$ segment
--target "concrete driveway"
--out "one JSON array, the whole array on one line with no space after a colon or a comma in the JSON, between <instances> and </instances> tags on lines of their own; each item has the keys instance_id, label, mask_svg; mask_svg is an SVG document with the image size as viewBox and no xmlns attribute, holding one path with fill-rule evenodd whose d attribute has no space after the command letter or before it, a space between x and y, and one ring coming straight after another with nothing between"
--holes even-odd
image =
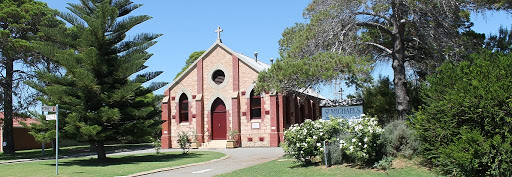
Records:
<instances>
[{"instance_id":1,"label":"concrete driveway","mask_svg":"<svg viewBox=\"0 0 512 177\"><path fill-rule=\"evenodd\" d=\"M224 149L211 149L207 151L215 151L224 153L231 156L227 159L195 166L177 169L168 171L145 175L145 177L170 177L168 176L184 177L195 176L193 177L201 176L199 177L213 176L234 171L240 169L248 167L273 160L277 159L283 156L285 151L281 148L260 147L262 148L246 148ZM200 150L204 151L205 149Z\"/></svg>"}]
</instances>

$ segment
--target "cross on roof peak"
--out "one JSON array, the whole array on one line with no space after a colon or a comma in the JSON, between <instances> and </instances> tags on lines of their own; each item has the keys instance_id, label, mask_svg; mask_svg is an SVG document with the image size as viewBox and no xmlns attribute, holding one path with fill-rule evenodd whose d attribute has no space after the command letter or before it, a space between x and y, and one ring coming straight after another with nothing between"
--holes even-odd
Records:
<instances>
[{"instance_id":1,"label":"cross on roof peak","mask_svg":"<svg viewBox=\"0 0 512 177\"><path fill-rule=\"evenodd\" d=\"M217 30L214 31L218 34L218 36L217 41L218 39L221 43L222 41L221 40L220 33L223 32L223 29L221 29L220 25Z\"/></svg>"}]
</instances>

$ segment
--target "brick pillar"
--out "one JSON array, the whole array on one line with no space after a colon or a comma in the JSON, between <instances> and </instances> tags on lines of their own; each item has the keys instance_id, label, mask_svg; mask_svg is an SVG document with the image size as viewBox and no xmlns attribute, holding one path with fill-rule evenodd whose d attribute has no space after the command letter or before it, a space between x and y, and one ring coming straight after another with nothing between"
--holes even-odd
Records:
<instances>
[{"instance_id":1,"label":"brick pillar","mask_svg":"<svg viewBox=\"0 0 512 177\"><path fill-rule=\"evenodd\" d=\"M295 97L293 97L292 102L293 100L294 108L294 113L295 117L294 118L294 124L299 124L300 122L300 113L301 115L299 104L299 100Z\"/></svg>"},{"instance_id":2,"label":"brick pillar","mask_svg":"<svg viewBox=\"0 0 512 177\"><path fill-rule=\"evenodd\" d=\"M198 61L196 65L197 75L196 83L197 87L197 96L195 101L196 105L196 133L198 140L201 144L205 142L204 135L205 134L204 129L204 109L203 107L204 105L202 97L203 91L203 61L202 59Z\"/></svg>"},{"instance_id":3,"label":"brick pillar","mask_svg":"<svg viewBox=\"0 0 512 177\"><path fill-rule=\"evenodd\" d=\"M310 100L306 98L304 102L304 120L308 119L312 119L310 115L310 109L311 105Z\"/></svg>"},{"instance_id":4,"label":"brick pillar","mask_svg":"<svg viewBox=\"0 0 512 177\"><path fill-rule=\"evenodd\" d=\"M171 122L170 116L170 112L171 112L169 108L170 105L169 98L167 95L164 100L162 102L162 120L165 121L162 125L162 129L161 146L164 149L168 149L172 147L171 142L172 142L171 139L170 133L171 135L171 126L170 122Z\"/></svg>"},{"instance_id":5,"label":"brick pillar","mask_svg":"<svg viewBox=\"0 0 512 177\"><path fill-rule=\"evenodd\" d=\"M284 119L284 111L285 109L283 96L282 94L278 94L278 103L279 113L278 130L279 142L284 142L284 128L285 124Z\"/></svg>"},{"instance_id":6,"label":"brick pillar","mask_svg":"<svg viewBox=\"0 0 512 177\"><path fill-rule=\"evenodd\" d=\"M278 147L279 145L279 133L278 135L279 118L277 104L277 95L270 95L270 123L271 127L270 140L270 146L273 147Z\"/></svg>"},{"instance_id":7,"label":"brick pillar","mask_svg":"<svg viewBox=\"0 0 512 177\"><path fill-rule=\"evenodd\" d=\"M234 130L238 132L238 134L235 140L237 141L237 145L240 146L241 144L241 136L240 138L241 130L241 123L240 110L239 101L238 97L234 97L236 98L232 98L232 107L231 111L232 115L232 130Z\"/></svg>"},{"instance_id":8,"label":"brick pillar","mask_svg":"<svg viewBox=\"0 0 512 177\"><path fill-rule=\"evenodd\" d=\"M203 103L201 98L197 98L196 101L196 135L198 136L197 138L200 143L204 143L204 120L203 107Z\"/></svg>"},{"instance_id":9,"label":"brick pillar","mask_svg":"<svg viewBox=\"0 0 512 177\"><path fill-rule=\"evenodd\" d=\"M233 87L232 85L233 91L233 95L231 96L232 100L231 99L232 106L231 110L232 116L232 130L234 130L238 132L238 134L235 140L237 141L237 146L241 146L241 136L240 138L241 130L241 124L240 109L239 90L239 59L233 53L232 58L232 65Z\"/></svg>"},{"instance_id":10,"label":"brick pillar","mask_svg":"<svg viewBox=\"0 0 512 177\"><path fill-rule=\"evenodd\" d=\"M265 96L269 95L267 94L266 93L264 97L263 94L260 99L261 101L261 122L263 122L266 116L266 110L265 106L266 106L265 100Z\"/></svg>"},{"instance_id":11,"label":"brick pillar","mask_svg":"<svg viewBox=\"0 0 512 177\"><path fill-rule=\"evenodd\" d=\"M207 112L208 128L208 135L205 141L208 142L210 142L212 139L212 117L211 110L206 110L209 112Z\"/></svg>"}]
</instances>

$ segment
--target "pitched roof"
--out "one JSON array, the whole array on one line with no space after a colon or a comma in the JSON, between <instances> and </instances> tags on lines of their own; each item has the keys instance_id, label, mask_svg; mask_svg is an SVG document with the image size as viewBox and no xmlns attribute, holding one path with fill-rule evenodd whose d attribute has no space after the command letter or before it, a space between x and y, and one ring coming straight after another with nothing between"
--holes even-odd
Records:
<instances>
[{"instance_id":1,"label":"pitched roof","mask_svg":"<svg viewBox=\"0 0 512 177\"><path fill-rule=\"evenodd\" d=\"M223 44L221 41L217 40L214 44L192 63L189 67L172 82L166 90L168 90L174 87L175 86L187 75L196 67L197 62L203 59L209 54L217 47L218 47L222 48L228 52L228 53L233 54L249 67L259 73L260 72L269 68L271 66L267 64L260 61L256 61L255 59L234 51Z\"/></svg>"},{"instance_id":2,"label":"pitched roof","mask_svg":"<svg viewBox=\"0 0 512 177\"><path fill-rule=\"evenodd\" d=\"M175 86L184 79L184 77L190 73L196 66L197 62L201 60L206 56L212 52L216 47L220 47L227 51L228 53L233 54L241 61L249 67L255 71L259 73L260 72L269 69L271 66L259 60L252 58L241 53L236 52L226 46L219 40L217 40L214 44L199 57L195 60L193 64L192 64L171 83L166 89L166 91L167 91ZM296 91L315 97L322 99L327 99L318 93L314 90L310 88L306 89L302 89Z\"/></svg>"}]
</instances>

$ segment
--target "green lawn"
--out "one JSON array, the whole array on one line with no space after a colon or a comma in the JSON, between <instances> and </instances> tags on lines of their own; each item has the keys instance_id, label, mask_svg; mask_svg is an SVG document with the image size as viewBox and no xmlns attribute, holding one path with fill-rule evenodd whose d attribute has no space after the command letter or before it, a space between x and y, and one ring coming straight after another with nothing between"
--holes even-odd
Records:
<instances>
[{"instance_id":1,"label":"green lawn","mask_svg":"<svg viewBox=\"0 0 512 177\"><path fill-rule=\"evenodd\" d=\"M302 176L313 177L324 176L328 177L337 176L352 177L350 176L359 177L372 177L376 176L395 177L393 176L400 177L408 176L417 177L432 177L438 175L423 168L416 167L413 165L406 165L408 166L388 170L387 173L373 169L368 169L349 166L351 165L339 165L327 168L319 165L307 166L302 166L291 159L280 159L239 170L227 174L219 175L221 177L235 177L242 176L255 177L259 176L263 177L274 176Z\"/></svg>"},{"instance_id":2,"label":"green lawn","mask_svg":"<svg viewBox=\"0 0 512 177\"><path fill-rule=\"evenodd\" d=\"M77 158L63 159L59 160L59 176L122 176L161 168L170 167L218 159L226 155L222 153L206 151L196 151L185 154L181 154L181 152L167 152L157 155L154 153L133 155L115 156L108 156L109 160L106 162L100 162L95 158ZM0 176L32 176L55 176L55 160L48 160L46 161L31 162L14 164L6 164L0 165Z\"/></svg>"},{"instance_id":3,"label":"green lawn","mask_svg":"<svg viewBox=\"0 0 512 177\"><path fill-rule=\"evenodd\" d=\"M0 153L0 161L14 160L19 159L34 159L47 157L51 158L55 158L55 152L50 148L45 149L45 154L43 157L41 149L26 150L16 151L15 155ZM91 150L90 146L72 146L60 148L59 152L59 156L82 155L94 155L96 154L94 150ZM154 147L149 143L143 143L141 144L121 144L105 145L105 149L107 152L118 151L127 151L137 149L145 149Z\"/></svg>"}]
</instances>

